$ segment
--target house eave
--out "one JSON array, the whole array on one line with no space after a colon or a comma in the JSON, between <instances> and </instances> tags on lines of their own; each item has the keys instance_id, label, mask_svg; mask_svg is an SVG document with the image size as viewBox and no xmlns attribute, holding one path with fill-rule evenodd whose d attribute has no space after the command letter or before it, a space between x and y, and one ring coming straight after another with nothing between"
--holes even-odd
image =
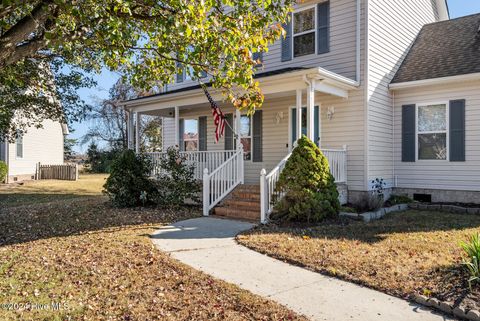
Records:
<instances>
[{"instance_id":1,"label":"house eave","mask_svg":"<svg viewBox=\"0 0 480 321\"><path fill-rule=\"evenodd\" d=\"M459 75L453 76L443 77L427 79L413 81L394 83L389 84L389 90L397 90L427 86L447 84L459 82L480 80L480 73L473 73L469 74Z\"/></svg>"},{"instance_id":2,"label":"house eave","mask_svg":"<svg viewBox=\"0 0 480 321\"><path fill-rule=\"evenodd\" d=\"M332 86L339 88L342 92L356 89L360 86L357 81L329 71L320 67L304 69L266 77L258 79L262 92L266 95L284 91L293 91L297 89L305 89L306 85L303 80L305 76L309 78L317 80L324 84L326 89ZM155 106L161 108L186 105L191 104L208 103L201 87L194 89L157 96L147 97L140 99L121 102L127 110L141 111L148 105L149 109ZM211 88L210 93L214 100L223 100L221 90Z\"/></svg>"}]
</instances>

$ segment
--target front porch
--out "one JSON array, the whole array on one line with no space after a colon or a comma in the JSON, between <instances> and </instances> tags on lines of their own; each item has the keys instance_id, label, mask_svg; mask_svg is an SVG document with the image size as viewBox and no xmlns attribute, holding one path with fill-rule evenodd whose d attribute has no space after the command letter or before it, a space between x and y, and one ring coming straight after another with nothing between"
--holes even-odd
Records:
<instances>
[{"instance_id":1,"label":"front porch","mask_svg":"<svg viewBox=\"0 0 480 321\"><path fill-rule=\"evenodd\" d=\"M261 194L260 207L262 221L266 221L271 210L275 184L286 160L299 136L305 135L317 144L328 158L331 171L337 183L342 185L346 189L348 179L347 156L347 146L349 142L343 135L332 127L332 119L336 108L340 111L348 102L349 92L356 89L355 84L349 79L329 73L318 67L265 78L261 80L265 98L264 105L250 117L226 103L217 102L226 116L227 124L224 137L218 142L214 141L214 125L210 106L200 89L162 94L157 97L135 100L129 103L129 146L139 152L141 147L136 142L140 141L138 125L143 114L163 117L163 137L164 152L150 154L154 163L161 157L169 146L177 146L190 164L194 165L196 178L203 182L204 215L206 215L240 184L258 185ZM221 95L214 90L210 91L215 100L221 100ZM342 194L346 203L346 194ZM152 174L156 174L157 167Z\"/></svg>"}]
</instances>

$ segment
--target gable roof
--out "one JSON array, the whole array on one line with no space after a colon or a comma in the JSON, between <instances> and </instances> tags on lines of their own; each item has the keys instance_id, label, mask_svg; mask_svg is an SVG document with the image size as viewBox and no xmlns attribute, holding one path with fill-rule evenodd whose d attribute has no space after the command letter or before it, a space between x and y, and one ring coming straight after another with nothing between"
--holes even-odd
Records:
<instances>
[{"instance_id":1,"label":"gable roof","mask_svg":"<svg viewBox=\"0 0 480 321\"><path fill-rule=\"evenodd\" d=\"M425 25L421 30L407 55L393 79L391 83L398 83L462 75L480 72L480 14L472 15L450 20L443 21Z\"/></svg>"}]
</instances>

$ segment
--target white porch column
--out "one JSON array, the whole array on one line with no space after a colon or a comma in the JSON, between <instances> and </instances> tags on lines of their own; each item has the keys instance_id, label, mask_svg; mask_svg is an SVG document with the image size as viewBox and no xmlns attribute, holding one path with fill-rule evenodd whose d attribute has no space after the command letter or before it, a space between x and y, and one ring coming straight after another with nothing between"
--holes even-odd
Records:
<instances>
[{"instance_id":1,"label":"white porch column","mask_svg":"<svg viewBox=\"0 0 480 321\"><path fill-rule=\"evenodd\" d=\"M177 148L180 148L180 141L179 124L179 119L180 121L179 114L179 107L177 106L174 107L175 126L175 145L179 147Z\"/></svg>"},{"instance_id":2,"label":"white porch column","mask_svg":"<svg viewBox=\"0 0 480 321\"><path fill-rule=\"evenodd\" d=\"M236 109L235 112L235 127L234 125L236 137L236 148L239 149L240 147L241 142L240 135L241 117L241 113L239 109Z\"/></svg>"},{"instance_id":3,"label":"white porch column","mask_svg":"<svg viewBox=\"0 0 480 321\"><path fill-rule=\"evenodd\" d=\"M301 138L302 134L302 90L297 88L296 93L296 122L297 120L296 128L297 132L296 133L297 140ZM292 146L292 150L293 148L295 146Z\"/></svg>"},{"instance_id":4,"label":"white porch column","mask_svg":"<svg viewBox=\"0 0 480 321\"><path fill-rule=\"evenodd\" d=\"M140 128L141 124L140 120L141 118L141 113L137 112L136 114L135 125L135 149L136 153L140 153Z\"/></svg>"},{"instance_id":5,"label":"white porch column","mask_svg":"<svg viewBox=\"0 0 480 321\"><path fill-rule=\"evenodd\" d=\"M307 137L314 142L315 141L314 134L314 116L315 94L315 81L316 80L312 79L309 84L307 90Z\"/></svg>"},{"instance_id":6,"label":"white porch column","mask_svg":"<svg viewBox=\"0 0 480 321\"><path fill-rule=\"evenodd\" d=\"M127 114L128 121L127 122L127 145L128 149L133 149L133 113L132 111L128 111Z\"/></svg>"}]
</instances>

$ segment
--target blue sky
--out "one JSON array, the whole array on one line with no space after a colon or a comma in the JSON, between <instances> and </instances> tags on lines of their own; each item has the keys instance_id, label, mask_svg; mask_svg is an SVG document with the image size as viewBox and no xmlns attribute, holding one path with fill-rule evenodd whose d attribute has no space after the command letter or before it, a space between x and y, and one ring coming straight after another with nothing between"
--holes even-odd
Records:
<instances>
[{"instance_id":1,"label":"blue sky","mask_svg":"<svg viewBox=\"0 0 480 321\"><path fill-rule=\"evenodd\" d=\"M97 87L93 88L80 90L80 96L86 101L92 103L99 99L103 99L108 97L108 89L116 82L119 77L118 75L107 70L103 70L101 74L94 75L94 77L97 82ZM449 9L451 18L455 18L480 12L480 0L448 0ZM71 138L80 138L85 134L91 124L85 121L83 122L73 124L74 132L68 136ZM86 151L87 147L78 145L75 149L78 152L82 153Z\"/></svg>"}]
</instances>

